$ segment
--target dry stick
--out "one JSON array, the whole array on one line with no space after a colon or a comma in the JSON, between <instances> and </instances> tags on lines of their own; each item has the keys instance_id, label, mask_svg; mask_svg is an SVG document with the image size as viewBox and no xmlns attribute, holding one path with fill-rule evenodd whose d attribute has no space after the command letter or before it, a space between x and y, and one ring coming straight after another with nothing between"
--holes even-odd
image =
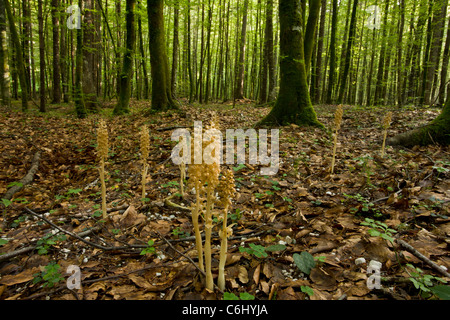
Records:
<instances>
[{"instance_id":1,"label":"dry stick","mask_svg":"<svg viewBox=\"0 0 450 320\"><path fill-rule=\"evenodd\" d=\"M10 252L4 254L0 256L0 263L4 261L7 261L19 255L27 253L36 249L37 245L34 245L23 248ZM100 228L96 227L95 227L90 229L76 234L76 235L80 237L84 237L89 235L93 232L98 230Z\"/></svg>"},{"instance_id":2,"label":"dry stick","mask_svg":"<svg viewBox=\"0 0 450 320\"><path fill-rule=\"evenodd\" d=\"M131 245L115 247L106 247L89 241L84 239L80 236L67 230L63 229L44 217L36 213L30 209L26 207L25 208L26 211L34 216L35 216L49 224L53 227L64 233L85 243L96 248L106 251L123 250L133 248L146 248L149 246L145 245Z\"/></svg>"},{"instance_id":3,"label":"dry stick","mask_svg":"<svg viewBox=\"0 0 450 320\"><path fill-rule=\"evenodd\" d=\"M35 174L38 169L41 153L40 151L37 151L34 156L32 162L32 164L27 174L20 180L18 184L16 184L13 186L8 190L7 191L2 198L9 200L11 200L15 193L16 193L21 190L24 186L32 182Z\"/></svg>"},{"instance_id":4,"label":"dry stick","mask_svg":"<svg viewBox=\"0 0 450 320\"><path fill-rule=\"evenodd\" d=\"M449 278L450 278L450 273L449 273L438 265L422 254L408 243L400 239L397 239L396 242L402 247L423 261L431 267L445 276Z\"/></svg>"}]
</instances>

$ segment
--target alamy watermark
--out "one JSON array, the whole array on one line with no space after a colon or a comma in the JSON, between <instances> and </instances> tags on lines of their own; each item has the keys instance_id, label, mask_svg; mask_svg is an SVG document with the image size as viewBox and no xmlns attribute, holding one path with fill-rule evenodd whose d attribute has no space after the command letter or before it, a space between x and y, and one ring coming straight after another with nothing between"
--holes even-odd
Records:
<instances>
[{"instance_id":1,"label":"alamy watermark","mask_svg":"<svg viewBox=\"0 0 450 320\"><path fill-rule=\"evenodd\" d=\"M79 6L77 5L72 5L67 8L66 13L72 14L71 15L67 20L66 24L69 30L77 29L81 29L81 11Z\"/></svg>"},{"instance_id":2,"label":"alamy watermark","mask_svg":"<svg viewBox=\"0 0 450 320\"><path fill-rule=\"evenodd\" d=\"M244 131L243 129L226 129L225 143L221 131L217 129L210 129L203 131L202 121L194 121L193 138L188 129L178 129L173 132L171 137L172 141L178 141L178 144L173 148L171 156L173 163L177 165L183 164L200 164L204 163L209 164L215 163L238 164L246 164L247 145L248 147L248 164L253 165L263 165L260 171L261 175L276 175L279 169L279 129L270 129L270 149L269 145L268 129L261 129L257 130L251 128Z\"/></svg>"}]
</instances>

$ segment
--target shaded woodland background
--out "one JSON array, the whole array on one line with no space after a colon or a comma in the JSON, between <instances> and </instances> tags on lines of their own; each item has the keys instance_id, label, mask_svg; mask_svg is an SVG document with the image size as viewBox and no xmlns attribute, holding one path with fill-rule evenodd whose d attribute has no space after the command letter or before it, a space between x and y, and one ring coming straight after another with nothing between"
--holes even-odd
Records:
<instances>
[{"instance_id":1,"label":"shaded woodland background","mask_svg":"<svg viewBox=\"0 0 450 320\"><path fill-rule=\"evenodd\" d=\"M302 1L305 26L308 19L318 19L313 29L307 32L308 36L314 37L308 79L313 104L344 103L354 105L444 105L447 92L450 38L448 0L380 1L322 1L320 7L315 16L307 16L312 6ZM14 42L2 2L0 9L1 46L0 50L1 100L6 105L20 97L24 91L20 83L20 59L15 58L20 47L28 97L37 100L41 91L41 102L54 103L76 101L77 73L77 51L80 65L78 69L82 76L81 89L88 112L96 112L103 102L119 98L123 75L128 74L131 98L139 100L151 97L152 79L151 75L148 14L146 1L103 1L97 0L71 1L51 0L9 1L20 44ZM167 75L173 97L201 103L216 102L247 98L262 104L276 99L279 75L279 28L278 5L271 0L231 0L205 1L164 1L164 36L168 67ZM81 43L77 43L77 29L68 29L66 21L74 14L65 12L71 4L82 5Z\"/></svg>"}]
</instances>

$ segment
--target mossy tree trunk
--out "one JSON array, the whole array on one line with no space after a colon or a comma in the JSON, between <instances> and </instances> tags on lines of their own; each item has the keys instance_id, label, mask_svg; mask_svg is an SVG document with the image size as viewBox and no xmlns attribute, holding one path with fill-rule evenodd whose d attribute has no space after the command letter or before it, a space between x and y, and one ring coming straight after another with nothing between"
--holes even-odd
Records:
<instances>
[{"instance_id":1,"label":"mossy tree trunk","mask_svg":"<svg viewBox=\"0 0 450 320\"><path fill-rule=\"evenodd\" d=\"M170 88L170 77L165 42L164 19L163 13L164 1L162 0L147 0L148 21L149 29L149 44L152 79L152 109L155 111L164 111L170 109L174 109L178 108L177 103L173 100Z\"/></svg>"},{"instance_id":2,"label":"mossy tree trunk","mask_svg":"<svg viewBox=\"0 0 450 320\"><path fill-rule=\"evenodd\" d=\"M126 50L123 61L123 66L121 74L119 78L120 82L119 91L119 99L117 104L114 110L114 115L119 115L129 113L129 103L131 95L131 80L133 73L133 53L135 49L135 15L134 15L136 0L126 0Z\"/></svg>"},{"instance_id":3,"label":"mossy tree trunk","mask_svg":"<svg viewBox=\"0 0 450 320\"><path fill-rule=\"evenodd\" d=\"M400 145L406 147L412 147L416 145L423 145L435 144L450 145L450 97L448 97L444 108L438 117L427 125L423 127L397 135L387 140L387 145Z\"/></svg>"},{"instance_id":4,"label":"mossy tree trunk","mask_svg":"<svg viewBox=\"0 0 450 320\"><path fill-rule=\"evenodd\" d=\"M75 70L75 83L73 91L74 100L76 113L78 118L82 119L87 117L87 113L83 96L82 88L82 84L83 56L83 33L82 29L74 29L76 33L76 42L77 44L75 62L76 65ZM82 5L82 0L79 0L78 4L81 11Z\"/></svg>"},{"instance_id":5,"label":"mossy tree trunk","mask_svg":"<svg viewBox=\"0 0 450 320\"><path fill-rule=\"evenodd\" d=\"M22 111L28 111L28 86L26 78L26 73L24 61L22 54L22 48L16 26L15 25L15 20L8 0L4 0L5 8L9 23L9 27L11 35L10 34L15 50L15 58L17 65L17 69L19 76L20 85L22 90L21 99L22 97Z\"/></svg>"},{"instance_id":6,"label":"mossy tree trunk","mask_svg":"<svg viewBox=\"0 0 450 320\"><path fill-rule=\"evenodd\" d=\"M304 43L303 28L304 24L302 18L300 7L300 0L279 0L279 7L280 31L280 87L279 94L274 106L269 114L257 124L260 125L285 125L290 123L294 123L298 125L308 125L322 127L324 126L319 122L311 102L307 80L307 73L305 65ZM313 37L308 37L309 41L312 41Z\"/></svg>"},{"instance_id":7,"label":"mossy tree trunk","mask_svg":"<svg viewBox=\"0 0 450 320\"><path fill-rule=\"evenodd\" d=\"M6 17L5 6L4 1L0 1L0 105L10 106L11 102L10 89L10 78L8 58L7 38L6 23Z\"/></svg>"}]
</instances>

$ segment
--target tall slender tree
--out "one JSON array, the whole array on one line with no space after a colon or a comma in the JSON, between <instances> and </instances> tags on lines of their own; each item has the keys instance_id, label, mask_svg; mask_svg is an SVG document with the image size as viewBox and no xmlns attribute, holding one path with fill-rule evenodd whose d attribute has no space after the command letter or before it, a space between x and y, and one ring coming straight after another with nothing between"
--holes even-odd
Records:
<instances>
[{"instance_id":1,"label":"tall slender tree","mask_svg":"<svg viewBox=\"0 0 450 320\"><path fill-rule=\"evenodd\" d=\"M40 69L40 83L39 88L40 102L40 106L39 108L40 112L46 112L46 90L45 73L46 69L45 56L45 52L44 29L43 6L42 0L38 0L38 14L39 36L39 47Z\"/></svg>"},{"instance_id":2,"label":"tall slender tree","mask_svg":"<svg viewBox=\"0 0 450 320\"><path fill-rule=\"evenodd\" d=\"M330 49L329 59L330 63L329 72L329 77L326 98L326 103L331 104L333 101L334 84L336 76L336 35L337 29L338 7L338 0L333 0L332 7L333 7L331 27L330 44Z\"/></svg>"},{"instance_id":3,"label":"tall slender tree","mask_svg":"<svg viewBox=\"0 0 450 320\"><path fill-rule=\"evenodd\" d=\"M245 53L245 44L246 40L247 24L248 6L249 0L244 0L244 3L242 11L243 12L242 23L242 27L239 38L239 44L238 51L236 55L237 59L236 58L235 78L234 99L244 99L244 75Z\"/></svg>"},{"instance_id":4,"label":"tall slender tree","mask_svg":"<svg viewBox=\"0 0 450 320\"><path fill-rule=\"evenodd\" d=\"M9 106L11 102L10 87L9 61L8 56L7 42L6 23L6 16L5 5L4 1L0 1L0 105Z\"/></svg>"},{"instance_id":5,"label":"tall slender tree","mask_svg":"<svg viewBox=\"0 0 450 320\"><path fill-rule=\"evenodd\" d=\"M349 72L353 49L353 44L355 39L356 29L356 20L358 4L358 0L354 0L350 23L349 30L348 40L346 48L346 53L344 66L343 75L341 80L341 84L338 97L337 103L340 104L343 102L345 90L347 83L347 79Z\"/></svg>"},{"instance_id":6,"label":"tall slender tree","mask_svg":"<svg viewBox=\"0 0 450 320\"><path fill-rule=\"evenodd\" d=\"M52 34L53 56L53 91L52 103L57 104L61 102L61 80L60 63L61 65L60 56L60 51L59 20L59 0L51 0L51 5L52 27Z\"/></svg>"},{"instance_id":7,"label":"tall slender tree","mask_svg":"<svg viewBox=\"0 0 450 320\"><path fill-rule=\"evenodd\" d=\"M9 29L11 34L11 38L14 46L15 58L17 65L17 69L19 77L20 84L22 92L21 94L22 106L22 111L28 111L28 83L26 79L26 71L23 57L22 52L22 48L16 26L15 25L15 20L11 8L10 4L8 0L4 0L5 8L9 23Z\"/></svg>"},{"instance_id":8,"label":"tall slender tree","mask_svg":"<svg viewBox=\"0 0 450 320\"><path fill-rule=\"evenodd\" d=\"M119 115L129 113L129 103L131 95L131 83L133 71L133 54L135 50L135 12L134 14L135 8L136 0L126 0L126 45L125 54L124 54L122 71L120 75L119 95L118 102L114 110L114 115Z\"/></svg>"}]
</instances>

